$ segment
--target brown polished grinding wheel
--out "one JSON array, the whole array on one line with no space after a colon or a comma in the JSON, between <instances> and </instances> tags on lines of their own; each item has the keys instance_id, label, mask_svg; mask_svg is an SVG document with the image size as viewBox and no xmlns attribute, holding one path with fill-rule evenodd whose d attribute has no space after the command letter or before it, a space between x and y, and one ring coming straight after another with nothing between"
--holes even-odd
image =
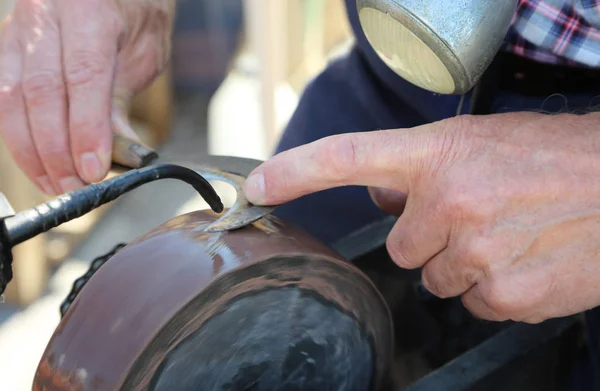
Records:
<instances>
[{"instance_id":1,"label":"brown polished grinding wheel","mask_svg":"<svg viewBox=\"0 0 600 391\"><path fill-rule=\"evenodd\" d=\"M207 233L203 229L216 219L212 212L200 211L178 217L147 233L118 252L92 276L71 305L48 344L35 376L33 390L113 391L126 390L178 391L183 390L336 390L356 391L379 390L386 381L393 353L393 334L390 314L382 297L365 275L334 252L304 233L270 216L248 227L231 232Z\"/></svg>"}]
</instances>

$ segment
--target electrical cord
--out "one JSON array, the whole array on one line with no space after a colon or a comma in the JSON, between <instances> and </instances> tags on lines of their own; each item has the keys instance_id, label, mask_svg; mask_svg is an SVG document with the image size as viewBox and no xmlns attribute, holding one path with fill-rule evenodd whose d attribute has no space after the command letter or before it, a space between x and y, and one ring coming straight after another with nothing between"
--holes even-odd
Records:
<instances>
[{"instance_id":1,"label":"electrical cord","mask_svg":"<svg viewBox=\"0 0 600 391\"><path fill-rule=\"evenodd\" d=\"M161 179L178 179L190 184L208 204L215 213L221 213L224 209L223 203L214 189L207 180L195 171L181 166L170 164L163 164L130 171L126 173L99 183L93 184L86 187L61 196L53 200L17 214L0 219L0 296L12 278L12 258L11 249L15 246L64 223L80 217L107 203L113 201L122 195L143 185Z\"/></svg>"}]
</instances>

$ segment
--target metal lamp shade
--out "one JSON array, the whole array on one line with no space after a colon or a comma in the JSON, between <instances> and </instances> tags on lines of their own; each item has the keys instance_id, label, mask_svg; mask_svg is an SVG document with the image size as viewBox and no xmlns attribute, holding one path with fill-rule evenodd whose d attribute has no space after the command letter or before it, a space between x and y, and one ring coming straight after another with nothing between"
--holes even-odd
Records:
<instances>
[{"instance_id":1,"label":"metal lamp shade","mask_svg":"<svg viewBox=\"0 0 600 391\"><path fill-rule=\"evenodd\" d=\"M465 94L475 85L487 68L501 47L516 9L518 0L357 0L358 9L361 26L369 42L382 60L395 72L408 81L422 88L441 94Z\"/></svg>"}]
</instances>

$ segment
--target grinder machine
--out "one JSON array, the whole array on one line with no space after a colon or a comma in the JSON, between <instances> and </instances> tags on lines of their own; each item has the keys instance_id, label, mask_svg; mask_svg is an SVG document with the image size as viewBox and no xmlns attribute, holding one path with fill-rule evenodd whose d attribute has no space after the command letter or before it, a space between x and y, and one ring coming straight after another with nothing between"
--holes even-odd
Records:
<instances>
[{"instance_id":1,"label":"grinder machine","mask_svg":"<svg viewBox=\"0 0 600 391\"><path fill-rule=\"evenodd\" d=\"M113 391L118 390L383 390L390 386L390 372L394 343L394 329L387 304L371 280L339 254L298 229L268 214L274 209L249 205L240 189L244 179L259 163L245 159L212 157L201 165L158 158L154 153L134 143L115 136L114 161L134 169L119 176L60 197L39 207L17 213L0 197L0 291L11 281L11 247L86 213L150 181L166 178L183 180L193 186L213 209L178 216L92 263L88 273L74 283L73 290L61 308L62 320L49 342L35 375L33 390ZM366 36L381 59L397 74L421 88L444 94L464 94L476 87L500 48L516 8L517 0L357 0L360 21ZM226 211L207 178L232 183L238 192L237 202Z\"/></svg>"}]
</instances>

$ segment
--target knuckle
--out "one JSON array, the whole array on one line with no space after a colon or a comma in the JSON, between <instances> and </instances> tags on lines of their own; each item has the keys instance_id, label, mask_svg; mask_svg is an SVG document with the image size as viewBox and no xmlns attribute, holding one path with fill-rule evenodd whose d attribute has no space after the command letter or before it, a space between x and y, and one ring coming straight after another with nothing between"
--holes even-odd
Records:
<instances>
[{"instance_id":1,"label":"knuckle","mask_svg":"<svg viewBox=\"0 0 600 391\"><path fill-rule=\"evenodd\" d=\"M13 106L21 92L21 85L19 81L13 79L0 76L0 111L8 108L9 107Z\"/></svg>"},{"instance_id":2,"label":"knuckle","mask_svg":"<svg viewBox=\"0 0 600 391\"><path fill-rule=\"evenodd\" d=\"M416 268L412 264L408 253L405 246L404 246L398 241L389 237L386 241L386 247L389 255L396 264L402 268L409 269Z\"/></svg>"},{"instance_id":3,"label":"knuckle","mask_svg":"<svg viewBox=\"0 0 600 391\"><path fill-rule=\"evenodd\" d=\"M90 136L97 137L95 136L101 134L103 130L110 126L109 120L98 116L98 118L96 119L88 117L71 121L70 128L72 132L72 138L73 136L76 140L80 134L85 140Z\"/></svg>"},{"instance_id":4,"label":"knuckle","mask_svg":"<svg viewBox=\"0 0 600 391\"><path fill-rule=\"evenodd\" d=\"M452 166L454 162L468 150L465 146L470 144L466 139L476 125L477 117L465 115L466 116L453 117L445 120L438 123L438 132L431 135L428 145L431 149L432 154L436 157L429 162L433 173L442 172Z\"/></svg>"},{"instance_id":5,"label":"knuckle","mask_svg":"<svg viewBox=\"0 0 600 391\"><path fill-rule=\"evenodd\" d=\"M444 184L444 190L440 192L438 207L442 215L448 219L467 221L478 224L488 222L497 212L498 207L494 197L496 197L491 191L462 183L455 183L451 184Z\"/></svg>"},{"instance_id":6,"label":"knuckle","mask_svg":"<svg viewBox=\"0 0 600 391\"><path fill-rule=\"evenodd\" d=\"M77 155L82 152L90 150L95 150L99 148L103 142L103 135L110 134L110 120L101 116L93 116L94 118L87 117L71 121L69 125L71 140L71 144L72 152Z\"/></svg>"},{"instance_id":7,"label":"knuckle","mask_svg":"<svg viewBox=\"0 0 600 391\"><path fill-rule=\"evenodd\" d=\"M79 50L72 53L69 61L65 63L65 73L68 86L73 87L85 86L95 81L98 77L103 75L108 71L109 65L109 61L99 53L92 51Z\"/></svg>"},{"instance_id":8,"label":"knuckle","mask_svg":"<svg viewBox=\"0 0 600 391\"><path fill-rule=\"evenodd\" d=\"M356 172L361 165L360 143L355 135L351 134L343 134L345 135L332 136L325 139L322 149L319 152L319 166L324 168L333 181L343 181L345 178L350 177Z\"/></svg>"},{"instance_id":9,"label":"knuckle","mask_svg":"<svg viewBox=\"0 0 600 391\"><path fill-rule=\"evenodd\" d=\"M430 267L424 267L422 273L422 278L421 278L423 286L431 293L436 296L443 299L450 297L443 288L443 284L432 270Z\"/></svg>"},{"instance_id":10,"label":"knuckle","mask_svg":"<svg viewBox=\"0 0 600 391\"><path fill-rule=\"evenodd\" d=\"M459 116L451 117L447 123L446 131L451 132L458 132L462 130L466 130L474 128L478 125L480 120L477 116L473 115L461 115Z\"/></svg>"},{"instance_id":11,"label":"knuckle","mask_svg":"<svg viewBox=\"0 0 600 391\"><path fill-rule=\"evenodd\" d=\"M49 142L40 143L37 145L37 149L40 156L47 160L52 161L61 160L70 153L67 147L61 143L53 142L51 138L47 140Z\"/></svg>"},{"instance_id":12,"label":"knuckle","mask_svg":"<svg viewBox=\"0 0 600 391\"><path fill-rule=\"evenodd\" d=\"M70 155L70 150L67 143L63 142L63 138L52 134L48 134L41 138L37 138L35 141L35 148L41 159L50 164L58 164L62 165L68 162Z\"/></svg>"},{"instance_id":13,"label":"knuckle","mask_svg":"<svg viewBox=\"0 0 600 391\"><path fill-rule=\"evenodd\" d=\"M460 267L467 268L473 271L473 275L474 283L484 280L489 280L495 278L506 265L506 260L511 259L510 250L513 246L511 242L511 238L496 232L491 233L479 228L480 234L461 244L461 256Z\"/></svg>"},{"instance_id":14,"label":"knuckle","mask_svg":"<svg viewBox=\"0 0 600 391\"><path fill-rule=\"evenodd\" d=\"M461 277L461 281L464 287L472 287L478 283L482 274L477 271L467 267L463 270ZM461 267L459 263L458 267Z\"/></svg>"},{"instance_id":15,"label":"knuckle","mask_svg":"<svg viewBox=\"0 0 600 391\"><path fill-rule=\"evenodd\" d=\"M459 143L458 136L455 132L447 131L442 131L440 135L435 137L432 137L428 145L431 150L433 158L429 161L429 169L434 175L445 172L452 165L459 155Z\"/></svg>"},{"instance_id":16,"label":"knuckle","mask_svg":"<svg viewBox=\"0 0 600 391\"><path fill-rule=\"evenodd\" d=\"M466 244L466 248L464 252L464 256L462 259L462 263L471 265L483 270L486 275L489 274L488 265L488 261L490 254L494 254L493 253L492 243L485 238L479 237L471 240Z\"/></svg>"},{"instance_id":17,"label":"knuckle","mask_svg":"<svg viewBox=\"0 0 600 391\"><path fill-rule=\"evenodd\" d=\"M514 295L510 290L506 289L503 284L496 281L488 281L488 283L481 286L481 297L485 305L501 318L511 318L512 314L517 313L520 307L519 298Z\"/></svg>"},{"instance_id":18,"label":"knuckle","mask_svg":"<svg viewBox=\"0 0 600 391\"><path fill-rule=\"evenodd\" d=\"M33 148L29 148L25 145L11 145L10 148L12 157L19 167L27 167L33 161L37 158L35 150Z\"/></svg>"},{"instance_id":19,"label":"knuckle","mask_svg":"<svg viewBox=\"0 0 600 391\"><path fill-rule=\"evenodd\" d=\"M71 154L68 148L61 145L56 144L49 147L40 148L38 145L38 153L50 175L59 176L63 176L74 172L74 165Z\"/></svg>"},{"instance_id":20,"label":"knuckle","mask_svg":"<svg viewBox=\"0 0 600 391\"><path fill-rule=\"evenodd\" d=\"M472 134L472 129L478 129L481 124L481 118L474 115L461 115L459 116L452 117L440 122L440 129L444 136L442 139L446 141L452 141L452 145L461 145L464 143L454 143L460 138L467 137L468 134Z\"/></svg>"},{"instance_id":21,"label":"knuckle","mask_svg":"<svg viewBox=\"0 0 600 391\"><path fill-rule=\"evenodd\" d=\"M119 37L122 32L126 31L128 27L128 23L126 19L126 15L121 12L115 12L115 10L109 7L106 12L103 16L103 23L104 27L103 30L109 34L112 34L112 37ZM105 1L100 1L100 4L105 5Z\"/></svg>"},{"instance_id":22,"label":"knuckle","mask_svg":"<svg viewBox=\"0 0 600 391\"><path fill-rule=\"evenodd\" d=\"M468 201L467 196L464 191L455 185L449 185L445 190L441 192L437 206L441 215L451 220L449 221L461 219L465 213L466 205L468 205Z\"/></svg>"},{"instance_id":23,"label":"knuckle","mask_svg":"<svg viewBox=\"0 0 600 391\"><path fill-rule=\"evenodd\" d=\"M27 100L34 104L38 102L44 102L50 99L56 99L64 95L64 84L62 78L58 73L50 71L45 71L41 72L36 72L24 76L22 84L23 92Z\"/></svg>"}]
</instances>

